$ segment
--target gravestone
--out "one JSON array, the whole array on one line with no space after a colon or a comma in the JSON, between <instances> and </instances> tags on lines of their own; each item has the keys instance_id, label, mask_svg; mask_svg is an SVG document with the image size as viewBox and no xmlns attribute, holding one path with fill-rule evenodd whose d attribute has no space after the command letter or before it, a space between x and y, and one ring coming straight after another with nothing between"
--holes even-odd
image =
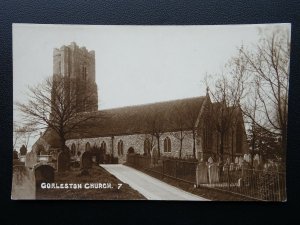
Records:
<instances>
[{"instance_id":1,"label":"gravestone","mask_svg":"<svg viewBox=\"0 0 300 225\"><path fill-rule=\"evenodd\" d=\"M210 164L214 163L213 162L213 161L212 157L209 157L208 162Z\"/></svg>"},{"instance_id":2,"label":"gravestone","mask_svg":"<svg viewBox=\"0 0 300 225\"><path fill-rule=\"evenodd\" d=\"M237 157L235 157L235 164L238 164L239 162L239 158Z\"/></svg>"},{"instance_id":3,"label":"gravestone","mask_svg":"<svg viewBox=\"0 0 300 225\"><path fill-rule=\"evenodd\" d=\"M239 178L237 184L238 187L242 187L243 183L243 182L242 178Z\"/></svg>"},{"instance_id":4,"label":"gravestone","mask_svg":"<svg viewBox=\"0 0 300 225\"><path fill-rule=\"evenodd\" d=\"M64 172L69 170L70 166L70 155L68 151L63 151L59 153L57 159L57 171L60 172Z\"/></svg>"},{"instance_id":5,"label":"gravestone","mask_svg":"<svg viewBox=\"0 0 300 225\"><path fill-rule=\"evenodd\" d=\"M244 161L242 157L240 155L239 159L238 164L240 166L242 166Z\"/></svg>"},{"instance_id":6,"label":"gravestone","mask_svg":"<svg viewBox=\"0 0 300 225\"><path fill-rule=\"evenodd\" d=\"M34 151L30 151L32 152L27 153L25 159L25 166L29 168L33 168L37 163L37 155Z\"/></svg>"},{"instance_id":7,"label":"gravestone","mask_svg":"<svg viewBox=\"0 0 300 225\"><path fill-rule=\"evenodd\" d=\"M13 199L35 199L36 197L36 192L35 177L33 171L27 167L23 166L14 166L13 169L12 190L11 195L12 200Z\"/></svg>"},{"instance_id":8,"label":"gravestone","mask_svg":"<svg viewBox=\"0 0 300 225\"><path fill-rule=\"evenodd\" d=\"M209 183L211 184L220 182L219 181L219 168L216 164L212 164L208 166L208 173Z\"/></svg>"},{"instance_id":9,"label":"gravestone","mask_svg":"<svg viewBox=\"0 0 300 225\"><path fill-rule=\"evenodd\" d=\"M88 169L92 168L92 156L90 152L87 151L83 153L81 157L81 165L82 169Z\"/></svg>"},{"instance_id":10,"label":"gravestone","mask_svg":"<svg viewBox=\"0 0 300 225\"><path fill-rule=\"evenodd\" d=\"M230 171L233 171L235 168L235 164L234 163L230 163L229 168Z\"/></svg>"},{"instance_id":11,"label":"gravestone","mask_svg":"<svg viewBox=\"0 0 300 225\"><path fill-rule=\"evenodd\" d=\"M207 165L203 162L199 162L198 166L197 164L196 173L196 185L199 186L199 184L203 184L208 183L208 170Z\"/></svg>"},{"instance_id":12,"label":"gravestone","mask_svg":"<svg viewBox=\"0 0 300 225\"><path fill-rule=\"evenodd\" d=\"M49 183L54 182L54 170L55 170L52 166L45 164L38 164L40 165L36 165L34 169L35 176L36 186L38 189L40 187L41 183L46 182L44 183Z\"/></svg>"}]
</instances>

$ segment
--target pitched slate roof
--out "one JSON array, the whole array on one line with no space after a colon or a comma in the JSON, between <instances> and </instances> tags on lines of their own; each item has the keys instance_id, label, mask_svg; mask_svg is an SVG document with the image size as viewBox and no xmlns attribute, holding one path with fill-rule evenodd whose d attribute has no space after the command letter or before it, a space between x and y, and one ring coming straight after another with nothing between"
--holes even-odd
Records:
<instances>
[{"instance_id":1,"label":"pitched slate roof","mask_svg":"<svg viewBox=\"0 0 300 225\"><path fill-rule=\"evenodd\" d=\"M198 97L183 99L161 102L148 104L110 109L93 112L94 118L84 124L80 132L69 137L68 139L93 137L126 135L144 133L150 133L154 131L152 130L167 132L185 130L191 129L194 125L206 96Z\"/></svg>"}]
</instances>

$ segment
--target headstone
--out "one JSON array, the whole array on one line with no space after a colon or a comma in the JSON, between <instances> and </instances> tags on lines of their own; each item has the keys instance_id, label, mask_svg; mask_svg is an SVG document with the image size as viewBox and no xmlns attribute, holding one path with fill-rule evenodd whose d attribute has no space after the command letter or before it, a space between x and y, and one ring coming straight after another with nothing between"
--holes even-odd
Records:
<instances>
[{"instance_id":1,"label":"headstone","mask_svg":"<svg viewBox=\"0 0 300 225\"><path fill-rule=\"evenodd\" d=\"M11 196L12 199L35 199L36 195L36 191L35 178L33 171L27 167L23 166L14 166L13 169L12 189Z\"/></svg>"},{"instance_id":2,"label":"headstone","mask_svg":"<svg viewBox=\"0 0 300 225\"><path fill-rule=\"evenodd\" d=\"M40 187L41 183L46 182L44 183L49 183L54 182L54 170L55 170L52 166L44 164L39 164L41 165L37 165L34 169L36 185L37 188Z\"/></svg>"},{"instance_id":3,"label":"headstone","mask_svg":"<svg viewBox=\"0 0 300 225\"><path fill-rule=\"evenodd\" d=\"M220 182L219 181L219 168L216 164L212 164L208 166L208 171L209 183L211 184Z\"/></svg>"},{"instance_id":4,"label":"headstone","mask_svg":"<svg viewBox=\"0 0 300 225\"><path fill-rule=\"evenodd\" d=\"M229 170L232 171L235 169L235 164L234 163L230 163Z\"/></svg>"},{"instance_id":5,"label":"headstone","mask_svg":"<svg viewBox=\"0 0 300 225\"><path fill-rule=\"evenodd\" d=\"M199 184L208 183L208 170L207 165L203 162L199 162L198 166L197 164L196 173L196 185L199 186Z\"/></svg>"},{"instance_id":6,"label":"headstone","mask_svg":"<svg viewBox=\"0 0 300 225\"><path fill-rule=\"evenodd\" d=\"M25 159L25 166L29 168L33 168L37 163L37 155L34 151L30 151L32 152L27 153Z\"/></svg>"},{"instance_id":7,"label":"headstone","mask_svg":"<svg viewBox=\"0 0 300 225\"><path fill-rule=\"evenodd\" d=\"M240 155L239 159L238 164L240 166L242 166L244 161L242 157Z\"/></svg>"},{"instance_id":8,"label":"headstone","mask_svg":"<svg viewBox=\"0 0 300 225\"><path fill-rule=\"evenodd\" d=\"M237 157L235 157L235 164L238 164L239 162L239 158Z\"/></svg>"},{"instance_id":9,"label":"headstone","mask_svg":"<svg viewBox=\"0 0 300 225\"><path fill-rule=\"evenodd\" d=\"M244 161L248 162L249 158L248 160L248 155L246 154L244 154L244 159L243 157Z\"/></svg>"},{"instance_id":10,"label":"headstone","mask_svg":"<svg viewBox=\"0 0 300 225\"><path fill-rule=\"evenodd\" d=\"M212 157L209 157L208 162L210 164L214 163L213 162L213 161Z\"/></svg>"},{"instance_id":11,"label":"headstone","mask_svg":"<svg viewBox=\"0 0 300 225\"><path fill-rule=\"evenodd\" d=\"M254 160L258 161L259 164L260 158L258 154L257 153L254 157Z\"/></svg>"},{"instance_id":12,"label":"headstone","mask_svg":"<svg viewBox=\"0 0 300 225\"><path fill-rule=\"evenodd\" d=\"M88 169L92 167L92 156L90 152L88 151L87 151L83 153L81 157L81 165L82 169Z\"/></svg>"},{"instance_id":13,"label":"headstone","mask_svg":"<svg viewBox=\"0 0 300 225\"><path fill-rule=\"evenodd\" d=\"M63 151L59 153L57 159L57 171L60 172L64 172L69 170L70 166L70 155L68 151Z\"/></svg>"},{"instance_id":14,"label":"headstone","mask_svg":"<svg viewBox=\"0 0 300 225\"><path fill-rule=\"evenodd\" d=\"M237 184L238 187L242 187L243 182L242 178L239 178Z\"/></svg>"},{"instance_id":15,"label":"headstone","mask_svg":"<svg viewBox=\"0 0 300 225\"><path fill-rule=\"evenodd\" d=\"M19 158L20 162L21 162L25 163L26 157L25 155L21 155Z\"/></svg>"}]
</instances>

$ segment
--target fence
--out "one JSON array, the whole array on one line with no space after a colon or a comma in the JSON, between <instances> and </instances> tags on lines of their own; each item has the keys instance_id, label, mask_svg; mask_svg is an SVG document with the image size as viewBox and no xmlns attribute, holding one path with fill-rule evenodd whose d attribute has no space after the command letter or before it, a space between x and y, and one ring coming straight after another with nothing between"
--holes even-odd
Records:
<instances>
[{"instance_id":1,"label":"fence","mask_svg":"<svg viewBox=\"0 0 300 225\"><path fill-rule=\"evenodd\" d=\"M216 172L210 171L211 168L208 167L208 182L198 184L198 186L206 187L224 191L236 194L250 198L258 200L269 201L286 201L286 175L285 173L272 170L257 170L250 168L246 168L240 167L232 168L224 166Z\"/></svg>"},{"instance_id":2,"label":"fence","mask_svg":"<svg viewBox=\"0 0 300 225\"><path fill-rule=\"evenodd\" d=\"M204 187L234 194L257 200L268 201L286 201L286 174L275 170L260 170L249 168L249 165L239 166L241 165L233 164L226 166L220 166L216 164L207 164L203 162L201 166L198 161L163 158L157 161L148 156L137 155L133 154L127 154L127 163L137 169L150 171L159 174L163 177L168 177L173 178L179 181L183 181L192 184L194 184L199 187Z\"/></svg>"}]
</instances>

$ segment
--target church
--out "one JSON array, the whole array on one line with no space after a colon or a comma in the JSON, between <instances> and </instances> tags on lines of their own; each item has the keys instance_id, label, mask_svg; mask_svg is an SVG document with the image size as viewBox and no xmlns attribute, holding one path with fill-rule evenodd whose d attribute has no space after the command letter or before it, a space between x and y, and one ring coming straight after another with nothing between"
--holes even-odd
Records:
<instances>
[{"instance_id":1,"label":"church","mask_svg":"<svg viewBox=\"0 0 300 225\"><path fill-rule=\"evenodd\" d=\"M76 43L72 42L71 44L54 50L53 55L53 76L60 76L69 77L78 86L85 88L80 95L70 96L80 101L85 90L93 93L90 101L94 102L95 107L81 107L81 111L95 115L95 119L91 122L87 122L82 128L82 132L71 135L66 141L66 145L73 156L80 156L83 152L95 149L101 149L102 153L118 159L118 163L126 163L126 155L132 153L150 156L156 154L163 157L190 158L195 158L199 160L206 160L210 157L216 160L220 158L220 153L227 158L231 158L243 155L249 151L242 114L240 109L234 109L234 116L235 120L225 134L221 137L214 124L214 120L217 114L217 110L220 105L211 101L208 90L205 96L182 99L178 99L169 101L102 110L98 110L98 94L97 85L95 81L95 51L89 51L84 47L79 47ZM33 151L42 145L47 152L58 148L49 133L45 132L33 146Z\"/></svg>"}]
</instances>

